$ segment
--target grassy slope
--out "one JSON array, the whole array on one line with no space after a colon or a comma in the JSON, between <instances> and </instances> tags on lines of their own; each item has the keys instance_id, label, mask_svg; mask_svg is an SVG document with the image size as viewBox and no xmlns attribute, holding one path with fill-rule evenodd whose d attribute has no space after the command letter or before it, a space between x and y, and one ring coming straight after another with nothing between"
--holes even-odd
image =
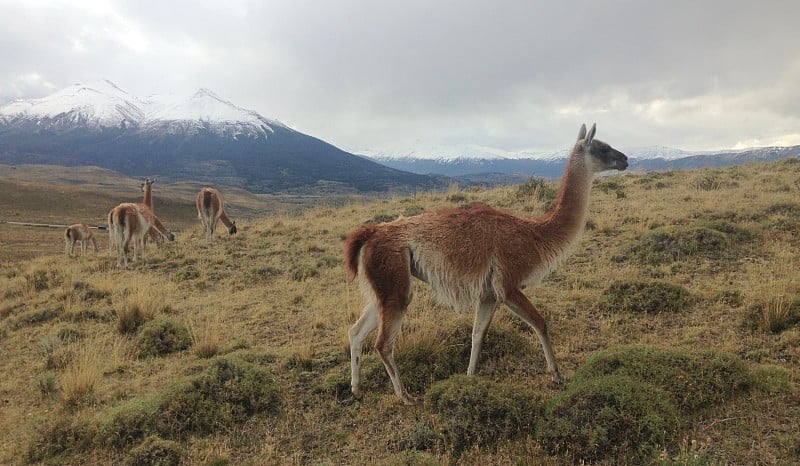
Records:
<instances>
[{"instance_id":1,"label":"grassy slope","mask_svg":"<svg viewBox=\"0 0 800 466\"><path fill-rule=\"evenodd\" d=\"M66 259L60 235L0 225L0 355L0 463L20 463L46 420L73 419L93 427L104 424L112 408L137 397L164 392L179 377L195 372L199 357L191 350L159 358L137 359L135 340L117 332L117 316L133 306L189 325L195 333L220 342L221 351L241 354L272 370L282 388L284 404L278 417L259 416L208 435L181 437L190 464L362 464L396 460L404 442L429 415L428 408L399 406L380 367L363 373L365 396L360 404L336 394L336 382L348 381L347 329L357 317L362 303L357 285L347 282L340 260L343 235L366 220L479 200L523 215L543 212L542 202L517 195L516 187L425 195L309 208L301 213L262 204L244 194L226 199L233 217L241 213L239 234L206 245L194 216L190 188L170 186L155 192L156 208L165 222L174 222L184 231L175 242L153 248L147 261L126 270L115 270L110 252ZM597 181L592 194L590 225L574 255L538 289L525 291L546 315L557 358L568 380L589 357L603 349L630 344L721 350L756 364L775 365L788 371L791 389L771 394L757 390L691 418L683 429L684 443L670 446L665 455L741 464L792 463L800 456L800 398L795 384L800 380L800 324L772 334L751 323L754 310L791 303L800 297L800 162L786 162L679 173L625 175ZM109 208L139 189L135 181L125 193L109 188L103 200L87 201L80 188L63 184L34 185L0 176L1 195L20 195L19 207L3 206L2 215L51 222L100 222ZM524 343L510 359L483 353L479 374L492 380L525 383L548 399L564 390L550 384L543 355L535 336L503 308L491 327L522 336ZM686 287L695 299L690 311L638 314L601 307L604 291L613 280L659 279ZM404 356L424 345L469 345L469 341L442 337L456 319L467 325L471 318L436 306L424 285L417 284L396 353L402 369ZM723 251L656 262L638 252L651 231L708 227L731 230L732 243ZM510 464L520 460L546 464L572 463L570 459L549 456L532 437L523 435L495 447L467 451L462 460L483 464ZM94 445L87 451L58 458L60 465L124 459L124 453ZM74 369L87 365L92 390L80 392ZM59 210L30 193L43 193L49 198L68 199ZM430 457L446 465L454 461L446 450L434 449ZM80 332L78 341L61 341L65 328ZM81 293L88 287L100 299Z\"/></svg>"}]
</instances>

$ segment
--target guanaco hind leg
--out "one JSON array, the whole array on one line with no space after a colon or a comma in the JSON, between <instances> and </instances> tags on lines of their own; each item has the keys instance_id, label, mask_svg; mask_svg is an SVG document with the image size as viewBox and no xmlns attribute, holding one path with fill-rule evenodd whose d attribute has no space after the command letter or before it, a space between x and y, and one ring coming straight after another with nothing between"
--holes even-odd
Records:
<instances>
[{"instance_id":1,"label":"guanaco hind leg","mask_svg":"<svg viewBox=\"0 0 800 466\"><path fill-rule=\"evenodd\" d=\"M563 378L559 371L554 353L548 335L545 320L525 295L520 290L513 290L506 295L506 303L510 309L532 327L537 335L542 345L545 357L554 382L562 382Z\"/></svg>"}]
</instances>

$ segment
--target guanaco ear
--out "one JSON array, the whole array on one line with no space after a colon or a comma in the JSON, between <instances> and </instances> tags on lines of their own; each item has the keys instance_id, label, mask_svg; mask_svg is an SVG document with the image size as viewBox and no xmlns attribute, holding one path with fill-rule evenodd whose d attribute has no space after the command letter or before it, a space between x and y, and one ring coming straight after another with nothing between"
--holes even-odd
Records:
<instances>
[{"instance_id":1,"label":"guanaco ear","mask_svg":"<svg viewBox=\"0 0 800 466\"><path fill-rule=\"evenodd\" d=\"M594 138L596 131L596 123L593 123L592 127L591 128L585 138L587 144L592 142Z\"/></svg>"},{"instance_id":2,"label":"guanaco ear","mask_svg":"<svg viewBox=\"0 0 800 466\"><path fill-rule=\"evenodd\" d=\"M581 140L585 138L586 134L586 128L585 124L582 124L580 128L578 136L578 140Z\"/></svg>"}]
</instances>

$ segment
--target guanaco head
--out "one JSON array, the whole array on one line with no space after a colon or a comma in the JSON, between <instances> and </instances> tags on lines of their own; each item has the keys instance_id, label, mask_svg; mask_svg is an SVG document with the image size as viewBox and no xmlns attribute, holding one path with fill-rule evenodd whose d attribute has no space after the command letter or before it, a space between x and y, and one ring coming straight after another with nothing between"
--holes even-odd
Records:
<instances>
[{"instance_id":1,"label":"guanaco head","mask_svg":"<svg viewBox=\"0 0 800 466\"><path fill-rule=\"evenodd\" d=\"M168 231L168 234L166 236L169 241L174 241L175 237L175 235L170 231Z\"/></svg>"},{"instance_id":2,"label":"guanaco head","mask_svg":"<svg viewBox=\"0 0 800 466\"><path fill-rule=\"evenodd\" d=\"M151 186L155 183L155 179L151 180L148 178L146 178L144 182L141 183L140 187L142 192L146 192L146 188L149 186Z\"/></svg>"},{"instance_id":3,"label":"guanaco head","mask_svg":"<svg viewBox=\"0 0 800 466\"><path fill-rule=\"evenodd\" d=\"M228 229L229 234L231 235L236 234L238 230L237 229L235 222L236 221L232 221L232 223L230 227Z\"/></svg>"},{"instance_id":4,"label":"guanaco head","mask_svg":"<svg viewBox=\"0 0 800 466\"><path fill-rule=\"evenodd\" d=\"M592 125L591 129L587 132L585 124L580 127L577 144L581 146L578 148L586 155L593 172L598 172L613 169L624 171L628 166L627 156L621 152L613 148L607 143L594 139L596 128L596 124Z\"/></svg>"}]
</instances>

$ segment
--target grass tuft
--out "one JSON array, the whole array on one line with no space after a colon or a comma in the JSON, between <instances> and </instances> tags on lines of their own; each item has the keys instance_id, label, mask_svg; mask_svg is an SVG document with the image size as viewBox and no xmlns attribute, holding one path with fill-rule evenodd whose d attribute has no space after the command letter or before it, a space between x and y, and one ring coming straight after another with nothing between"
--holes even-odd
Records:
<instances>
[{"instance_id":1,"label":"grass tuft","mask_svg":"<svg viewBox=\"0 0 800 466\"><path fill-rule=\"evenodd\" d=\"M223 343L223 330L224 326L219 314L212 318L207 317L202 320L200 324L194 327L191 333L192 339L192 345L197 356L201 358L210 358L215 356L222 351Z\"/></svg>"},{"instance_id":2,"label":"grass tuft","mask_svg":"<svg viewBox=\"0 0 800 466\"><path fill-rule=\"evenodd\" d=\"M101 380L103 372L101 353L102 350L91 346L86 346L79 350L72 362L61 377L61 386L63 398L65 405L72 407L87 403L93 400L94 390L96 384Z\"/></svg>"}]
</instances>

